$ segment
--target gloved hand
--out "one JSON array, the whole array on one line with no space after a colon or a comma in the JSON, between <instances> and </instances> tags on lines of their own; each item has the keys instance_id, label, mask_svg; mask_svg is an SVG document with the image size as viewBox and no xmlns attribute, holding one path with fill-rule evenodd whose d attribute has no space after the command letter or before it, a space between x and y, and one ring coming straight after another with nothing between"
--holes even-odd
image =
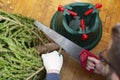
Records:
<instances>
[{"instance_id":1,"label":"gloved hand","mask_svg":"<svg viewBox=\"0 0 120 80\"><path fill-rule=\"evenodd\" d=\"M96 69L94 71L95 73L103 75L103 76L107 74L107 69L105 65L99 60L93 57L88 57L86 68L87 70L94 69Z\"/></svg>"},{"instance_id":2,"label":"gloved hand","mask_svg":"<svg viewBox=\"0 0 120 80\"><path fill-rule=\"evenodd\" d=\"M63 58L61 54L60 54L56 51L54 51L49 53L43 54L42 55L43 63L48 74L49 73L59 73L62 67L63 62Z\"/></svg>"}]
</instances>

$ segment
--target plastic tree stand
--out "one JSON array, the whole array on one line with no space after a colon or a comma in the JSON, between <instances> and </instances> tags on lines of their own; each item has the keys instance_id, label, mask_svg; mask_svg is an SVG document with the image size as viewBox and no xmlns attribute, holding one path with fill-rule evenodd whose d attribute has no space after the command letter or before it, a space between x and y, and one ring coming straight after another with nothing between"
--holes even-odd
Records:
<instances>
[{"instance_id":1,"label":"plastic tree stand","mask_svg":"<svg viewBox=\"0 0 120 80\"><path fill-rule=\"evenodd\" d=\"M97 8L92 4L91 3L87 3L75 2L77 3L73 3L63 6L63 8L58 10L59 11L56 11L52 19L51 24L51 29L52 29L59 33L65 37L72 41L78 45L88 50L90 50L96 46L100 40L102 35L102 24L99 16L99 12ZM80 21L82 19L84 20L84 24L85 26L84 30L82 29ZM93 12L86 16L85 13L85 12L89 10L90 9L92 9ZM82 38L84 34L88 36L86 38L84 41ZM76 12L74 13L73 13L71 12ZM74 14L76 13L77 13L78 14Z\"/></svg>"}]
</instances>

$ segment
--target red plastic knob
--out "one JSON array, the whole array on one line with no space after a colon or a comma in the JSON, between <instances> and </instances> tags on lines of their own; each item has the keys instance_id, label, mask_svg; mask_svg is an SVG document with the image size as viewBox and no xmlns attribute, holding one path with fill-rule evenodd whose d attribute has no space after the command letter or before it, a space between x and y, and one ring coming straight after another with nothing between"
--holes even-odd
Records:
<instances>
[{"instance_id":1,"label":"red plastic knob","mask_svg":"<svg viewBox=\"0 0 120 80\"><path fill-rule=\"evenodd\" d=\"M58 11L64 11L64 9L62 5L59 5L58 7Z\"/></svg>"},{"instance_id":2,"label":"red plastic knob","mask_svg":"<svg viewBox=\"0 0 120 80\"><path fill-rule=\"evenodd\" d=\"M88 39L88 35L86 34L82 34L82 40L87 40Z\"/></svg>"},{"instance_id":3,"label":"red plastic knob","mask_svg":"<svg viewBox=\"0 0 120 80\"><path fill-rule=\"evenodd\" d=\"M102 6L102 4L96 4L95 7L97 8L101 8Z\"/></svg>"}]
</instances>

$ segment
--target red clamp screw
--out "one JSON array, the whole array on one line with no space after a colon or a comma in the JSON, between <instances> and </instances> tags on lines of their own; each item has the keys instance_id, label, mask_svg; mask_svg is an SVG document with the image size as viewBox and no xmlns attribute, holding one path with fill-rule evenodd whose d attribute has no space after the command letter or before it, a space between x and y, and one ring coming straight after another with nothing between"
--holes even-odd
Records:
<instances>
[{"instance_id":1,"label":"red clamp screw","mask_svg":"<svg viewBox=\"0 0 120 80\"><path fill-rule=\"evenodd\" d=\"M75 16L77 16L77 13L73 11L69 10L68 11L67 9L68 13L70 13L70 15ZM58 6L58 11L64 11L65 10L63 6L61 5Z\"/></svg>"},{"instance_id":2,"label":"red clamp screw","mask_svg":"<svg viewBox=\"0 0 120 80\"><path fill-rule=\"evenodd\" d=\"M93 12L94 10L94 8L92 8L90 9L85 12L85 16L87 16ZM102 7L102 4L96 4L95 6L97 9Z\"/></svg>"},{"instance_id":3,"label":"red clamp screw","mask_svg":"<svg viewBox=\"0 0 120 80\"><path fill-rule=\"evenodd\" d=\"M73 16L77 16L77 13L70 10L67 11Z\"/></svg>"},{"instance_id":4,"label":"red clamp screw","mask_svg":"<svg viewBox=\"0 0 120 80\"><path fill-rule=\"evenodd\" d=\"M82 36L82 40L87 40L88 39L88 35L86 33L85 35L85 31L86 27L85 29L85 23L84 19L81 19L80 21L82 30L83 32Z\"/></svg>"}]
</instances>

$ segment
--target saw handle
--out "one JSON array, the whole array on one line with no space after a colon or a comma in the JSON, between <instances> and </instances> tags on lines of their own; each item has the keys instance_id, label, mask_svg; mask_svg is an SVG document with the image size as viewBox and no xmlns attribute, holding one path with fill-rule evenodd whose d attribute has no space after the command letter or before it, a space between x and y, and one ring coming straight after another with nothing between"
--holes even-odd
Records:
<instances>
[{"instance_id":1,"label":"saw handle","mask_svg":"<svg viewBox=\"0 0 120 80\"><path fill-rule=\"evenodd\" d=\"M94 69L87 70L86 68L87 60L89 56L93 57L99 60L99 58L90 52L84 49L80 54L80 61L83 68L84 69L88 71L89 73L93 73L94 71Z\"/></svg>"}]
</instances>

